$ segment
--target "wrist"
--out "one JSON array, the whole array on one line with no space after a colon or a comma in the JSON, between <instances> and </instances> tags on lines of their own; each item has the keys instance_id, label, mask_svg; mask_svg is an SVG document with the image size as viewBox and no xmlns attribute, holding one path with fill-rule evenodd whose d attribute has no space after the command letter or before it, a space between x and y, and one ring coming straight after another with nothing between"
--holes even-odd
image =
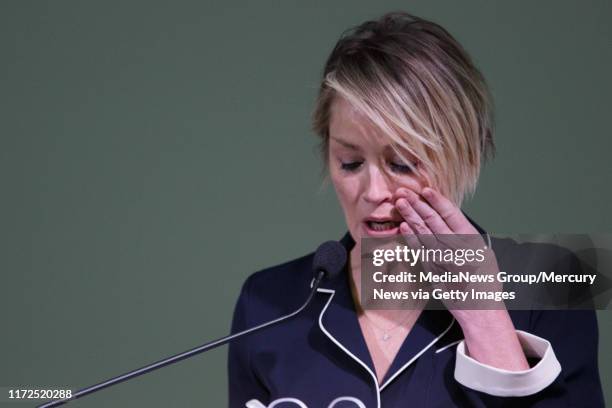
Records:
<instances>
[{"instance_id":1,"label":"wrist","mask_svg":"<svg viewBox=\"0 0 612 408\"><path fill-rule=\"evenodd\" d=\"M502 369L513 371L525 370L529 368L527 361L513 324L507 310L470 310L468 311L459 311L454 315L462 329L464 335L466 351L473 358L481 363Z\"/></svg>"},{"instance_id":2,"label":"wrist","mask_svg":"<svg viewBox=\"0 0 612 408\"><path fill-rule=\"evenodd\" d=\"M456 310L452 312L457 322L460 326L465 336L477 335L481 335L487 332L514 331L514 326L507 310L504 309L500 310Z\"/></svg>"}]
</instances>

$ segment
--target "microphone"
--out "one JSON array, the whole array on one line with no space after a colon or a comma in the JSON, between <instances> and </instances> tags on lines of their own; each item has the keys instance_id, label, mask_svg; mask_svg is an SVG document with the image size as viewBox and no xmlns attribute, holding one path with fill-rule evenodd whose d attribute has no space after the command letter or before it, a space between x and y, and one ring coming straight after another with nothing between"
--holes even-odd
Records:
<instances>
[{"instance_id":1,"label":"microphone","mask_svg":"<svg viewBox=\"0 0 612 408\"><path fill-rule=\"evenodd\" d=\"M171 356L135 370L82 389L73 394L68 398L53 400L37 407L40 408L48 408L63 405L71 401L158 369L194 356L227 343L237 338L248 335L260 330L277 324L295 316L305 309L313 298L318 287L324 278L333 279L340 274L344 267L347 257L346 250L343 245L336 241L327 241L320 245L315 253L312 266L314 277L309 295L304 304L293 312L251 328L217 339L181 353Z\"/></svg>"}]
</instances>

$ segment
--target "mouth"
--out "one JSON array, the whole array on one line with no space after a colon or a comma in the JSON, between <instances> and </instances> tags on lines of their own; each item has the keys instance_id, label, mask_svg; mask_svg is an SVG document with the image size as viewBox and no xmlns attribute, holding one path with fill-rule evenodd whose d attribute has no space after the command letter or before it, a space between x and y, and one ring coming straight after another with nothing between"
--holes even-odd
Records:
<instances>
[{"instance_id":1,"label":"mouth","mask_svg":"<svg viewBox=\"0 0 612 408\"><path fill-rule=\"evenodd\" d=\"M393 235L399 233L399 227L400 223L399 221L387 220L383 221L381 220L377 221L373 220L366 220L364 223L366 231L369 235Z\"/></svg>"}]
</instances>

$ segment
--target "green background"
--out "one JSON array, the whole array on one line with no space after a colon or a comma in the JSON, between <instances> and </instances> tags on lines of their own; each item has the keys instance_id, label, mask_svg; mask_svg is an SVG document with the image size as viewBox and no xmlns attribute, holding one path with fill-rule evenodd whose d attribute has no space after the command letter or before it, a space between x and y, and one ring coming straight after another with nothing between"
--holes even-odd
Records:
<instances>
[{"instance_id":1,"label":"green background","mask_svg":"<svg viewBox=\"0 0 612 408\"><path fill-rule=\"evenodd\" d=\"M6 400L6 387L66 386L77 389L226 334L241 283L251 272L310 252L322 241L341 237L346 227L331 186L322 182L319 159L309 120L323 63L343 29L392 10L406 10L440 23L463 43L487 77L496 101L498 157L484 170L476 197L464 207L470 215L491 232L610 232L610 165L611 9L610 1L366 1L301 2L5 1L0 2L0 107L0 204L1 332L0 386ZM72 403L82 407L175 406L226 406L225 347ZM606 358L612 338L611 311L599 312L601 375L609 401L612 397L612 361Z\"/></svg>"}]
</instances>

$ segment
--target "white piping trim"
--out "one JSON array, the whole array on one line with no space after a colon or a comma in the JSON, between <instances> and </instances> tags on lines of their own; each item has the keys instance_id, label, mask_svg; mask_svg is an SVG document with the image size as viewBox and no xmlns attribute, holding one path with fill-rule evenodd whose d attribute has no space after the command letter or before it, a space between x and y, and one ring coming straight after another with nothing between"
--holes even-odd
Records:
<instances>
[{"instance_id":1,"label":"white piping trim","mask_svg":"<svg viewBox=\"0 0 612 408\"><path fill-rule=\"evenodd\" d=\"M301 408L309 408L303 402L298 399L289 397L287 398L282 398L272 401L274 402L267 407L269 408L273 408L280 404L288 402L289 403L293 403L297 405Z\"/></svg>"},{"instance_id":2,"label":"white piping trim","mask_svg":"<svg viewBox=\"0 0 612 408\"><path fill-rule=\"evenodd\" d=\"M335 290L323 288L317 288L317 292L333 294L335 294Z\"/></svg>"},{"instance_id":3,"label":"white piping trim","mask_svg":"<svg viewBox=\"0 0 612 408\"><path fill-rule=\"evenodd\" d=\"M320 329L327 335L327 337L357 362L365 368L371 376L374 381L376 393L377 404L377 408L381 408L380 395L381 388L379 388L378 381L376 375L372 372L368 366L353 354L337 340L326 330L322 323L322 318L324 314L332 300L335 295L335 290L317 288L317 292L331 293L331 295L320 313L318 321Z\"/></svg>"},{"instance_id":4,"label":"white piping trim","mask_svg":"<svg viewBox=\"0 0 612 408\"><path fill-rule=\"evenodd\" d=\"M445 346L441 348L436 350L435 354L442 352L447 349L456 345L462 341L464 340L462 339L460 340L459 340L452 342Z\"/></svg>"},{"instance_id":5,"label":"white piping trim","mask_svg":"<svg viewBox=\"0 0 612 408\"><path fill-rule=\"evenodd\" d=\"M266 406L258 400L256 399L252 399L245 403L245 407L248 408L266 408Z\"/></svg>"},{"instance_id":6,"label":"white piping trim","mask_svg":"<svg viewBox=\"0 0 612 408\"><path fill-rule=\"evenodd\" d=\"M357 398L348 396L343 396L335 399L329 404L328 408L332 408L339 402L353 402L359 408L367 408L363 403L362 401Z\"/></svg>"},{"instance_id":7,"label":"white piping trim","mask_svg":"<svg viewBox=\"0 0 612 408\"><path fill-rule=\"evenodd\" d=\"M380 388L381 391L393 380L404 370L411 364L427 350L431 347L445 335L450 329L455 321L454 316L449 326L438 336L433 340L424 348L406 363L391 376Z\"/></svg>"}]
</instances>

